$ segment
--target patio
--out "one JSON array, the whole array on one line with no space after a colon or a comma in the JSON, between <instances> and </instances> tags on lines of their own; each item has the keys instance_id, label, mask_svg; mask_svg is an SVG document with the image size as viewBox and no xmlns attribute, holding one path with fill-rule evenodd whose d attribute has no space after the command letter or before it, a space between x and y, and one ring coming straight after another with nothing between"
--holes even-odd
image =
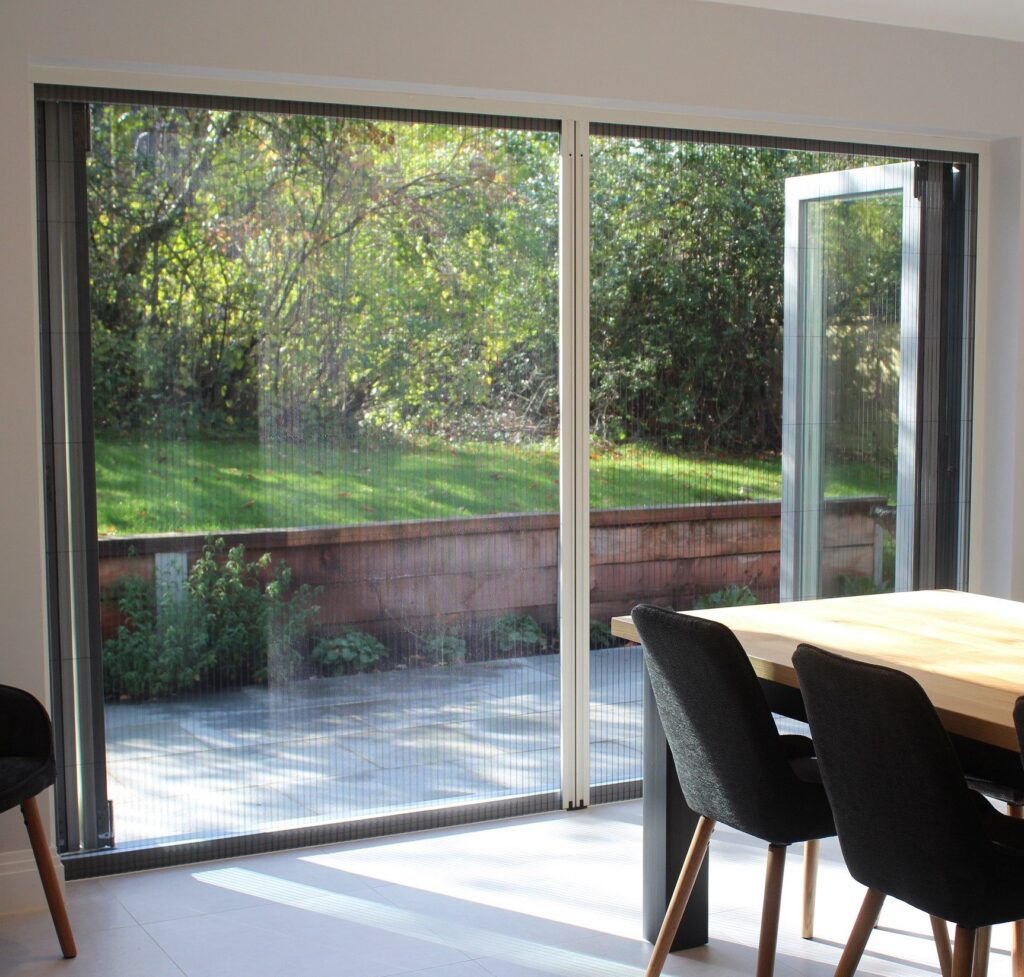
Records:
<instances>
[{"instance_id":1,"label":"patio","mask_svg":"<svg viewBox=\"0 0 1024 977\"><path fill-rule=\"evenodd\" d=\"M559 790L559 658L555 654L446 667L399 670L304 681L277 688L259 686L165 701L107 703L106 712L108 794L113 802L115 838L118 847L296 827L419 808ZM598 784L640 779L641 661L637 647L594 650L591 654L591 783Z\"/></svg>"}]
</instances>

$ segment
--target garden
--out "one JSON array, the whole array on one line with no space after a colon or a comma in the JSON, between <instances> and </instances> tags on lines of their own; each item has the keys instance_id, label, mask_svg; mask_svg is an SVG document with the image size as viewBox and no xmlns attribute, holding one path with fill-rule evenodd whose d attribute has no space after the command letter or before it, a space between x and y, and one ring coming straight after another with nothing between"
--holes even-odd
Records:
<instances>
[{"instance_id":1,"label":"garden","mask_svg":"<svg viewBox=\"0 0 1024 977\"><path fill-rule=\"evenodd\" d=\"M550 514L558 512L558 133L528 129L229 111L96 105L88 160L92 362L97 526L101 541L141 547L156 534L204 536L187 559L161 560L104 580L104 678L107 697L142 698L382 669L451 665L550 652L558 648L547 596L516 599L514 607L467 614L457 604L428 613L402 610L387 630L348 622L323 574L348 579L345 567L308 567L246 540L245 533ZM873 162L841 155L597 136L591 142L590 506L596 512L778 500L781 490L782 249L785 177ZM892 499L894 478L889 414L868 431L849 401L883 405L895 390L894 350L879 342L852 390L837 391L832 418L840 431L826 486L827 496ZM837 289L828 297L841 357L858 355L882 296L898 288L899 266L887 251L846 245L865 291ZM895 217L880 203L835 222L831 233L870 243L885 236ZM688 600L746 600L771 583L762 570L686 592ZM610 639L596 622L592 647ZM552 561L531 564L549 581Z\"/></svg>"}]
</instances>

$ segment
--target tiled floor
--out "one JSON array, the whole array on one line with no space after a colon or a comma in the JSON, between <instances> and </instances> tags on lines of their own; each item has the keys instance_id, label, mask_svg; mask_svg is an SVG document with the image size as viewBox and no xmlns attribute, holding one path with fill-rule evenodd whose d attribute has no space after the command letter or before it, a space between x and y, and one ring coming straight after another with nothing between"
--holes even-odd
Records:
<instances>
[{"instance_id":1,"label":"tiled floor","mask_svg":"<svg viewBox=\"0 0 1024 977\"><path fill-rule=\"evenodd\" d=\"M68 884L70 910L81 953L75 961L61 961L47 914L0 917L0 973L5 977L56 975L100 977L343 977L641 977L650 948L640 937L640 803L628 802L571 814L552 814L510 821ZM711 945L671 956L665 972L672 977L748 977L753 973L764 864L762 845L722 828L712 844ZM846 874L834 844L825 844L820 868L817 933L813 943L798 938L800 863L795 851L787 873L776 975L780 977L830 977L863 892ZM859 973L900 977L936 977L938 971L927 917L895 902L886 904ZM990 974L1009 975L1008 934L1003 927L994 933Z\"/></svg>"},{"instance_id":2,"label":"tiled floor","mask_svg":"<svg viewBox=\"0 0 1024 977\"><path fill-rule=\"evenodd\" d=\"M273 690L260 686L161 701L108 703L105 709L108 793L113 803L115 839L119 845L291 828L422 807L557 790L560 776L560 704L558 655L541 655L443 668L423 668L300 681ZM640 778L641 664L638 647L591 651L591 783L630 781Z\"/></svg>"}]
</instances>

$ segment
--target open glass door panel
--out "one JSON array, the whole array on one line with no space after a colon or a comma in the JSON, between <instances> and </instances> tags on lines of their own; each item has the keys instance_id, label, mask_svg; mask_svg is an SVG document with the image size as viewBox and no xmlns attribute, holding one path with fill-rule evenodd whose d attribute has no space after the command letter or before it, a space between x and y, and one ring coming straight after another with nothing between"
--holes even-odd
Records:
<instances>
[{"instance_id":1,"label":"open glass door panel","mask_svg":"<svg viewBox=\"0 0 1024 977\"><path fill-rule=\"evenodd\" d=\"M918 357L921 206L914 192L914 161L789 178L786 182L786 235L783 419L783 510L781 552L781 598L801 599L906 588L912 586L918 445ZM867 517L875 521L875 552L852 572L845 559L841 569L832 554L842 553L842 540L833 539L851 484L869 484L877 500Z\"/></svg>"}]
</instances>

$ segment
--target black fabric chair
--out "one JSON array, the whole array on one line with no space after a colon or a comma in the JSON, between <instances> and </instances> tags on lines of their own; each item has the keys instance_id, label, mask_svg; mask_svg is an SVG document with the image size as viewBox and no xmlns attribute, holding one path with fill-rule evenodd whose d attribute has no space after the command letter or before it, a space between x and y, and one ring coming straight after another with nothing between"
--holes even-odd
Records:
<instances>
[{"instance_id":1,"label":"black fabric chair","mask_svg":"<svg viewBox=\"0 0 1024 977\"><path fill-rule=\"evenodd\" d=\"M700 817L647 970L648 977L660 974L702 864L716 823L721 822L770 844L757 965L757 977L769 977L773 972L785 854L789 844L833 836L835 830L829 806L818 776L811 741L803 736L780 736L748 658L732 632L721 624L641 604L631 613L643 646L643 652L660 718L673 756L685 802Z\"/></svg>"},{"instance_id":2,"label":"black fabric chair","mask_svg":"<svg viewBox=\"0 0 1024 977\"><path fill-rule=\"evenodd\" d=\"M51 724L46 709L26 691L0 684L0 812L20 805L44 891L64 957L73 959L77 952L57 872L48 845L36 796L55 782L55 767Z\"/></svg>"},{"instance_id":3,"label":"black fabric chair","mask_svg":"<svg viewBox=\"0 0 1024 977\"><path fill-rule=\"evenodd\" d=\"M840 977L854 973L885 897L890 895L957 926L952 965L953 977L967 977L985 968L987 955L976 951L977 934L992 925L1024 918L1024 822L1000 813L967 785L954 748L926 694L912 677L893 669L853 660L802 644L793 659L805 701L823 780L832 804L842 851L851 875L869 888L836 973Z\"/></svg>"}]
</instances>

